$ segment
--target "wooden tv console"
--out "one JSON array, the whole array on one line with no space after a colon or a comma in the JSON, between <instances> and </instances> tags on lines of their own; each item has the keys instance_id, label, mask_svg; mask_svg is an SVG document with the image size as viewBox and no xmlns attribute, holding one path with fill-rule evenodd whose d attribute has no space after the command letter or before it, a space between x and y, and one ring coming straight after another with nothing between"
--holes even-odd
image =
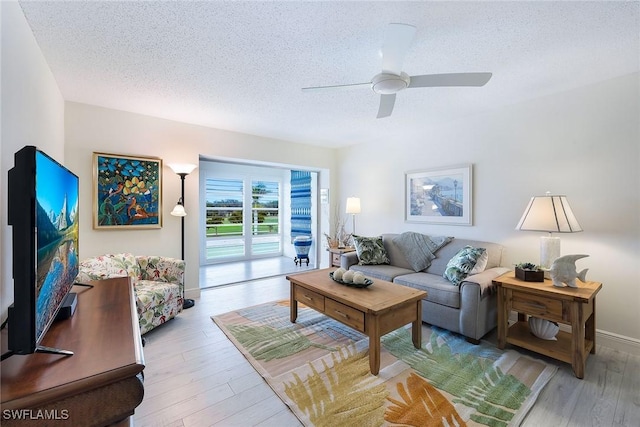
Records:
<instances>
[{"instance_id":1,"label":"wooden tv console","mask_svg":"<svg viewBox=\"0 0 640 427\"><path fill-rule=\"evenodd\" d=\"M23 425L44 426L49 425L104 426L116 423L125 425L137 406L141 403L144 391L142 377L144 362L133 288L128 278L117 278L90 282L94 288L74 287L73 291L78 293L78 304L73 317L53 324L43 339L41 345L75 352L73 357L40 353L12 356L1 362L1 399L0 424L4 426ZM7 351L7 334L6 329L2 331L2 352Z\"/></svg>"}]
</instances>

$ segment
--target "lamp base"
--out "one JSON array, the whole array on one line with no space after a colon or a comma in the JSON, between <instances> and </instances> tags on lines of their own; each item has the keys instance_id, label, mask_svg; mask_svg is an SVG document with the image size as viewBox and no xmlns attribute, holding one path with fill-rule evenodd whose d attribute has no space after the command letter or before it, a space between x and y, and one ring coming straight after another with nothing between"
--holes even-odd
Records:
<instances>
[{"instance_id":1,"label":"lamp base","mask_svg":"<svg viewBox=\"0 0 640 427\"><path fill-rule=\"evenodd\" d=\"M195 305L195 301L192 299L184 299L183 302L183 309L187 309L191 308Z\"/></svg>"},{"instance_id":2,"label":"lamp base","mask_svg":"<svg viewBox=\"0 0 640 427\"><path fill-rule=\"evenodd\" d=\"M548 270L556 259L560 256L560 237L544 236L540 238L540 264L543 268ZM545 278L550 278L550 273L547 271L545 271Z\"/></svg>"}]
</instances>

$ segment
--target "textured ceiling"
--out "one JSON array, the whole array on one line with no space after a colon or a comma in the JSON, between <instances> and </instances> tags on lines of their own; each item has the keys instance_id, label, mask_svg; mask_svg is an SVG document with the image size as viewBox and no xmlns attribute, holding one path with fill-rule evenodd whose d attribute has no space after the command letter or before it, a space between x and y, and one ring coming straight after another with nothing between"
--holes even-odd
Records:
<instances>
[{"instance_id":1,"label":"textured ceiling","mask_svg":"<svg viewBox=\"0 0 640 427\"><path fill-rule=\"evenodd\" d=\"M71 2L21 1L21 7L66 100L107 107L223 129L317 145L340 146L378 140L419 139L425 134L430 126L627 74L640 69L640 2L624 2L259 2L219 1L197 2ZM379 50L389 22L410 23L418 28L403 68L409 75L457 72L493 72L493 78L482 88L414 88L399 92L392 117L376 119L379 97L367 88L328 92L302 92L301 87L368 82L381 68Z\"/></svg>"}]
</instances>

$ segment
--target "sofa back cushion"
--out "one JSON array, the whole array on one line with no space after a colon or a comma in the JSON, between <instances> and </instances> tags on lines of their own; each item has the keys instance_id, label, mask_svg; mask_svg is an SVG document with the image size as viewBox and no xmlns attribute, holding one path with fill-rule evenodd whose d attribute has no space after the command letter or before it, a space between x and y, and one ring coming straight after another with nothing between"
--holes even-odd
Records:
<instances>
[{"instance_id":1,"label":"sofa back cushion","mask_svg":"<svg viewBox=\"0 0 640 427\"><path fill-rule=\"evenodd\" d=\"M396 237L400 234L392 233L388 233L386 234L382 234L382 238L385 249L391 265L402 268L412 270L412 267L406 259L403 253L393 240Z\"/></svg>"},{"instance_id":2,"label":"sofa back cushion","mask_svg":"<svg viewBox=\"0 0 640 427\"><path fill-rule=\"evenodd\" d=\"M91 278L95 280L118 277L124 277L129 276L135 279L140 279L141 273L139 265L134 255L129 253L121 253L119 254L107 254L83 260L80 265L80 270L89 274Z\"/></svg>"},{"instance_id":3,"label":"sofa back cushion","mask_svg":"<svg viewBox=\"0 0 640 427\"><path fill-rule=\"evenodd\" d=\"M444 274L448 262L453 257L463 248L468 245L486 249L488 254L486 269L501 266L503 250L503 246L495 243L465 239L454 238L447 244L438 250L435 254L436 258L431 261L431 265L423 271L441 276ZM405 258L403 253L393 241L393 239L400 234L394 233L382 234L383 244L387 253L391 265L407 269L412 269L412 267Z\"/></svg>"},{"instance_id":4,"label":"sofa back cushion","mask_svg":"<svg viewBox=\"0 0 640 427\"><path fill-rule=\"evenodd\" d=\"M179 284L182 288L184 280L185 263L183 260L162 256L141 256L139 255L135 257L139 266L140 270L141 279L158 282L165 282Z\"/></svg>"},{"instance_id":5,"label":"sofa back cushion","mask_svg":"<svg viewBox=\"0 0 640 427\"><path fill-rule=\"evenodd\" d=\"M400 250L403 254L405 259L412 267L415 272L423 271L430 266L432 260L435 259L435 253L443 246L451 241L454 237L427 235L415 232L405 232L393 238L393 242Z\"/></svg>"}]
</instances>

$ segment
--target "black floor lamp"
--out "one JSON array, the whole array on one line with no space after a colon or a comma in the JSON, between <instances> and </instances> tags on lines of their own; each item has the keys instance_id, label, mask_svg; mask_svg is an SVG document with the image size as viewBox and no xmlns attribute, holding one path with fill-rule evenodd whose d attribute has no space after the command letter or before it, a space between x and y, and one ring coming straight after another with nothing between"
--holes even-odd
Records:
<instances>
[{"instance_id":1,"label":"black floor lamp","mask_svg":"<svg viewBox=\"0 0 640 427\"><path fill-rule=\"evenodd\" d=\"M192 164L169 164L169 166L181 179L181 196L171 213L171 215L181 217L181 248L182 260L185 261L185 237L184 218L187 214L184 208L185 184L185 177L192 172L197 166ZM183 309L187 309L193 307L196 302L192 299L183 298Z\"/></svg>"}]
</instances>

